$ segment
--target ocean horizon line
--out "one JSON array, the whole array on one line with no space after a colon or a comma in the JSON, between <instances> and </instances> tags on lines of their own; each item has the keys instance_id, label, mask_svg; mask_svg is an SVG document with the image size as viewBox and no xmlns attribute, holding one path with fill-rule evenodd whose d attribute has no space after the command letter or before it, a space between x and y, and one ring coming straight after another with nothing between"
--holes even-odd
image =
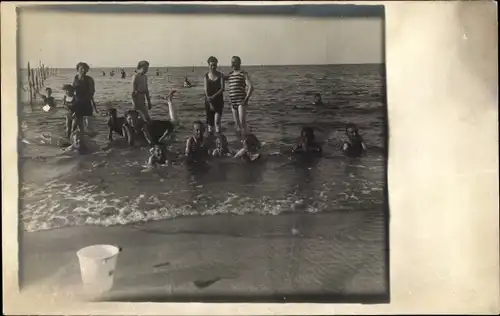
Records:
<instances>
[{"instance_id":1,"label":"ocean horizon line","mask_svg":"<svg viewBox=\"0 0 500 316\"><path fill-rule=\"evenodd\" d=\"M242 68L246 68L251 67L251 68L266 67L284 67L307 66L343 66L348 65L352 66L359 65L384 65L385 63L383 62L378 63L349 63L327 64L253 64L243 65ZM150 64L150 69L159 68L169 68L173 69L180 68L193 68L207 67L207 65L187 65L181 66L157 65ZM96 66L89 64L90 67L96 69L108 69L131 68L136 68L136 65L118 66L102 66L100 65ZM69 69L73 69L76 67L58 67L49 65L45 65L46 68L60 69L63 70ZM230 67L230 65L218 65L218 67ZM27 70L27 67L23 67L18 69Z\"/></svg>"}]
</instances>

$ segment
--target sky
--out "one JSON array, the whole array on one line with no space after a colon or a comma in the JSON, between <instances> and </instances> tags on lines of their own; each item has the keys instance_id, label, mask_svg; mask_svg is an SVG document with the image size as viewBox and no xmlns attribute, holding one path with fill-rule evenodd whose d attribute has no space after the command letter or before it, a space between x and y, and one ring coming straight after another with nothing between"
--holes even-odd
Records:
<instances>
[{"instance_id":1,"label":"sky","mask_svg":"<svg viewBox=\"0 0 500 316\"><path fill-rule=\"evenodd\" d=\"M205 65L209 56L217 57L221 66L229 65L231 56L237 55L241 57L243 65L291 65L314 64L371 63L383 63L383 20L379 18L326 18L279 16L155 14L101 14L30 10L19 14L19 61L22 68L29 62L37 64L39 60L46 65L57 68L74 68L79 61L84 61L93 67L135 67L139 60L148 60L153 67L172 66L198 66Z\"/></svg>"}]
</instances>

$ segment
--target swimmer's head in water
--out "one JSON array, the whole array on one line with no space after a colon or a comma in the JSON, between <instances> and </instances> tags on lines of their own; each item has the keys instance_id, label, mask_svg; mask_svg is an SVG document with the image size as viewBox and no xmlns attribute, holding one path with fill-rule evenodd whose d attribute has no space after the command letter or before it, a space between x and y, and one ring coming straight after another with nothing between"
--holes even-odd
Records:
<instances>
[{"instance_id":1,"label":"swimmer's head in water","mask_svg":"<svg viewBox=\"0 0 500 316\"><path fill-rule=\"evenodd\" d=\"M227 149L228 143L226 136L222 134L218 134L215 141L216 147L216 148L220 150L224 150Z\"/></svg>"},{"instance_id":2,"label":"swimmer's head in water","mask_svg":"<svg viewBox=\"0 0 500 316\"><path fill-rule=\"evenodd\" d=\"M83 62L79 62L76 66L76 69L80 75L84 75L87 74L90 69L90 67L87 63Z\"/></svg>"},{"instance_id":3,"label":"swimmer's head in water","mask_svg":"<svg viewBox=\"0 0 500 316\"><path fill-rule=\"evenodd\" d=\"M235 70L239 70L241 66L241 58L238 56L233 56L231 60L231 67Z\"/></svg>"},{"instance_id":4,"label":"swimmer's head in water","mask_svg":"<svg viewBox=\"0 0 500 316\"><path fill-rule=\"evenodd\" d=\"M154 145L150 150L150 155L156 159L156 160L160 160L165 156L164 149L162 146L158 145Z\"/></svg>"},{"instance_id":5,"label":"swimmer's head in water","mask_svg":"<svg viewBox=\"0 0 500 316\"><path fill-rule=\"evenodd\" d=\"M209 57L207 61L208 65L211 70L216 70L218 65L218 61L216 57L212 56L210 57Z\"/></svg>"},{"instance_id":6,"label":"swimmer's head in water","mask_svg":"<svg viewBox=\"0 0 500 316\"><path fill-rule=\"evenodd\" d=\"M52 89L48 87L45 89L45 91L48 97L50 97L52 94Z\"/></svg>"},{"instance_id":7,"label":"swimmer's head in water","mask_svg":"<svg viewBox=\"0 0 500 316\"><path fill-rule=\"evenodd\" d=\"M314 130L314 129L308 126L306 126L302 128L301 133L301 137L304 139L302 140L312 141L315 139Z\"/></svg>"},{"instance_id":8,"label":"swimmer's head in water","mask_svg":"<svg viewBox=\"0 0 500 316\"><path fill-rule=\"evenodd\" d=\"M125 118L128 125L133 126L131 127L136 128L138 125L140 117L138 111L134 110L128 110L125 114Z\"/></svg>"},{"instance_id":9,"label":"swimmer's head in water","mask_svg":"<svg viewBox=\"0 0 500 316\"><path fill-rule=\"evenodd\" d=\"M314 95L314 102L317 103L321 103L322 101L321 94L317 93Z\"/></svg>"},{"instance_id":10,"label":"swimmer's head in water","mask_svg":"<svg viewBox=\"0 0 500 316\"><path fill-rule=\"evenodd\" d=\"M346 133L348 137L352 137L357 136L359 131L358 132L358 127L354 124L352 123L350 123L346 125Z\"/></svg>"},{"instance_id":11,"label":"swimmer's head in water","mask_svg":"<svg viewBox=\"0 0 500 316\"><path fill-rule=\"evenodd\" d=\"M116 118L117 116L117 110L114 108L110 108L107 110L108 116Z\"/></svg>"},{"instance_id":12,"label":"swimmer's head in water","mask_svg":"<svg viewBox=\"0 0 500 316\"><path fill-rule=\"evenodd\" d=\"M148 61L144 60L138 62L137 67L138 72L143 74L147 73L149 69L149 65L150 65Z\"/></svg>"},{"instance_id":13,"label":"swimmer's head in water","mask_svg":"<svg viewBox=\"0 0 500 316\"><path fill-rule=\"evenodd\" d=\"M200 139L204 136L205 128L204 124L200 121L195 121L193 125L193 132L194 136L198 139Z\"/></svg>"},{"instance_id":14,"label":"swimmer's head in water","mask_svg":"<svg viewBox=\"0 0 500 316\"><path fill-rule=\"evenodd\" d=\"M260 148L260 142L254 134L249 133L249 134L246 135L243 140L243 146L246 150L250 151L254 151Z\"/></svg>"}]
</instances>

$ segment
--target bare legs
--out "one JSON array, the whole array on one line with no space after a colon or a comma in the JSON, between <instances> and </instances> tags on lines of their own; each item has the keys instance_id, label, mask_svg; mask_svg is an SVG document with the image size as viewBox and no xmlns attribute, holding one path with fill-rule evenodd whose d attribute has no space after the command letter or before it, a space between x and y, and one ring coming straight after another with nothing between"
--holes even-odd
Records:
<instances>
[{"instance_id":1,"label":"bare legs","mask_svg":"<svg viewBox=\"0 0 500 316\"><path fill-rule=\"evenodd\" d=\"M167 103L168 103L170 119L172 123L176 123L176 111L174 106L172 102L173 95L176 93L176 90L171 90L168 96L167 97Z\"/></svg>"},{"instance_id":2,"label":"bare legs","mask_svg":"<svg viewBox=\"0 0 500 316\"><path fill-rule=\"evenodd\" d=\"M246 107L241 105L239 105L237 109L232 108L233 117L235 122L236 126L238 132L243 132L243 134L247 134L246 112Z\"/></svg>"},{"instance_id":3,"label":"bare legs","mask_svg":"<svg viewBox=\"0 0 500 316\"><path fill-rule=\"evenodd\" d=\"M221 116L220 114L216 112L215 115L215 131L216 133L220 133L221 129Z\"/></svg>"}]
</instances>

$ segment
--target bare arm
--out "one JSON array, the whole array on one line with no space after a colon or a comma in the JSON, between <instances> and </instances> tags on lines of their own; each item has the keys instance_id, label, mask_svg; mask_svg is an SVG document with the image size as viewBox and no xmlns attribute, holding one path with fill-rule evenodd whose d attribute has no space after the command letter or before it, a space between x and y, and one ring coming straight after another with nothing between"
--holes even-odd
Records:
<instances>
[{"instance_id":1,"label":"bare arm","mask_svg":"<svg viewBox=\"0 0 500 316\"><path fill-rule=\"evenodd\" d=\"M191 149L192 139L191 137L186 141L186 145L185 154L186 156L190 156L191 154Z\"/></svg>"},{"instance_id":2,"label":"bare arm","mask_svg":"<svg viewBox=\"0 0 500 316\"><path fill-rule=\"evenodd\" d=\"M36 95L40 96L44 101L45 102L46 102L47 96L44 96L46 95L40 93L38 89L35 89L34 91Z\"/></svg>"},{"instance_id":3,"label":"bare arm","mask_svg":"<svg viewBox=\"0 0 500 316\"><path fill-rule=\"evenodd\" d=\"M239 158L243 157L246 153L247 152L245 148L240 149L235 155L234 158Z\"/></svg>"},{"instance_id":4,"label":"bare arm","mask_svg":"<svg viewBox=\"0 0 500 316\"><path fill-rule=\"evenodd\" d=\"M95 101L94 102L95 88L95 80L94 82L93 78L89 77L90 85L90 95L93 106L95 111L98 112Z\"/></svg>"},{"instance_id":5,"label":"bare arm","mask_svg":"<svg viewBox=\"0 0 500 316\"><path fill-rule=\"evenodd\" d=\"M68 109L69 107L67 103L67 98L65 94L63 97L63 106L67 107Z\"/></svg>"},{"instance_id":6,"label":"bare arm","mask_svg":"<svg viewBox=\"0 0 500 316\"><path fill-rule=\"evenodd\" d=\"M245 72L245 81L247 88L247 95L244 101L244 103L248 102L254 90L253 85L247 72Z\"/></svg>"},{"instance_id":7,"label":"bare arm","mask_svg":"<svg viewBox=\"0 0 500 316\"><path fill-rule=\"evenodd\" d=\"M148 159L148 164L149 166L153 166L155 163L155 158L152 156L151 155Z\"/></svg>"},{"instance_id":8,"label":"bare arm","mask_svg":"<svg viewBox=\"0 0 500 316\"><path fill-rule=\"evenodd\" d=\"M132 97L134 98L137 92L137 87L136 80L137 76L135 73L132 77L131 84L131 89Z\"/></svg>"},{"instance_id":9,"label":"bare arm","mask_svg":"<svg viewBox=\"0 0 500 316\"><path fill-rule=\"evenodd\" d=\"M148 84L148 80L147 76L144 76L145 78L144 77L146 89L146 97L149 107L151 107L150 91L149 90Z\"/></svg>"},{"instance_id":10,"label":"bare arm","mask_svg":"<svg viewBox=\"0 0 500 316\"><path fill-rule=\"evenodd\" d=\"M206 74L204 77L204 92L207 99L210 100L211 95L210 97L208 94L208 77Z\"/></svg>"}]
</instances>

